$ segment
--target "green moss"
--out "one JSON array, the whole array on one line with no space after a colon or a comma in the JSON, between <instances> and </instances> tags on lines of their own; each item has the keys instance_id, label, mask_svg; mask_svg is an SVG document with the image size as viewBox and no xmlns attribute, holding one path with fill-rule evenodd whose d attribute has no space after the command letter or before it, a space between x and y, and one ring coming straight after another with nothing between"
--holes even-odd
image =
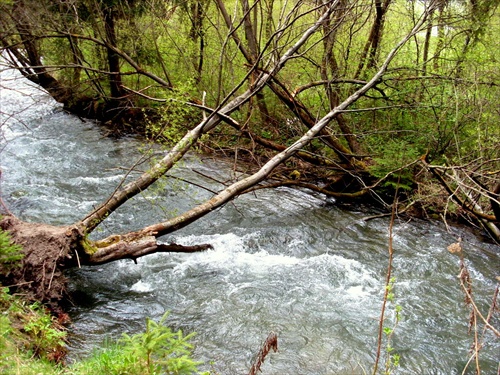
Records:
<instances>
[{"instance_id":1,"label":"green moss","mask_svg":"<svg viewBox=\"0 0 500 375\"><path fill-rule=\"evenodd\" d=\"M83 238L80 243L84 250L86 254L91 255L93 255L96 251L97 253L98 248L94 245L93 241L90 240L86 238Z\"/></svg>"},{"instance_id":2,"label":"green moss","mask_svg":"<svg viewBox=\"0 0 500 375\"><path fill-rule=\"evenodd\" d=\"M21 251L23 249L19 245L12 243L10 235L7 231L0 229L0 275L6 276L12 269L20 266L23 255Z\"/></svg>"}]
</instances>

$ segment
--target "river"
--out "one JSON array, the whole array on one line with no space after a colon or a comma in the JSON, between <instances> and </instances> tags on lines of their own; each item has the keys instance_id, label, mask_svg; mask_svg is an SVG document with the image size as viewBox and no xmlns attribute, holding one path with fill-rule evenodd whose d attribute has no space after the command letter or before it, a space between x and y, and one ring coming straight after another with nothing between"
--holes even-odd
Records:
<instances>
[{"instance_id":1,"label":"river","mask_svg":"<svg viewBox=\"0 0 500 375\"><path fill-rule=\"evenodd\" d=\"M378 326L388 259L388 218L364 220L370 213L360 210L345 210L320 195L305 191L282 188L274 190L260 191L239 198L184 229L161 239L186 244L211 243L215 249L196 254L155 254L139 259L137 263L122 261L97 267L86 267L68 272L75 297L69 336L70 360L85 356L106 338L143 330L146 317L158 319L169 310L168 325L187 333L196 332L194 357L219 374L246 374L268 332L277 332L279 351L268 355L262 369L262 375L355 374L370 373L375 358ZM147 147L137 138L112 138L97 124L68 115L43 92L38 90L12 72L2 71L1 76L1 194L13 213L25 220L62 225L76 221L109 195L126 174L131 165L144 157ZM399 374L460 374L469 356L474 337L468 333L469 312L458 279L459 257L446 251L448 246L462 236L466 263L472 276L474 296L483 314L487 314L499 273L500 247L481 241L466 231L436 222L397 219L394 228L394 302L388 305L386 326L392 327L396 303L402 307L402 317L394 332L392 345L400 357ZM224 180L232 177L232 165L193 153L172 172L172 176L131 201L110 216L95 236L135 229L183 211L211 195L198 185L217 191L222 186L211 178ZM483 374L496 374L499 360L500 342L487 331L480 357Z\"/></svg>"}]
</instances>

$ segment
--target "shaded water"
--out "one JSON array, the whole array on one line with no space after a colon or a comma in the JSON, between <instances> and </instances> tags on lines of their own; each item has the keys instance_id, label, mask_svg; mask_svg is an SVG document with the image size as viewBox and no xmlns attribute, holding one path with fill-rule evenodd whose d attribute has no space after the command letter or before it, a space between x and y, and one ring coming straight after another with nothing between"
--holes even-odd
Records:
<instances>
[{"instance_id":1,"label":"shaded water","mask_svg":"<svg viewBox=\"0 0 500 375\"><path fill-rule=\"evenodd\" d=\"M139 259L138 264L128 261L69 271L75 293L70 340L72 358L84 356L106 337L141 331L146 317L159 319L166 311L171 311L167 324L186 333L195 331L195 357L222 374L245 374L265 337L271 330L278 334L279 352L269 356L262 368L263 374L362 374L364 368L369 372L375 357L377 332L387 264L388 219L363 220L367 213L341 210L322 196L292 189L277 189L244 196L163 240L187 244L212 243L214 250L193 254L156 254ZM80 218L109 194L124 177L129 166L141 158L141 143L135 138L115 140L105 136L99 126L65 114L46 95L26 86L26 81L11 82L12 73L3 72L1 85L15 87L18 91L1 89L2 139L1 146L2 194L12 211L23 219L66 225ZM479 242L475 237L456 229L448 233L442 224L417 221L397 221L394 230L394 250L395 302L403 307L402 320L396 329L392 345L401 357L401 374L459 374L467 360L473 337L468 334L468 314L458 282L458 257L445 249L462 235L478 305L486 315L499 271L499 247ZM109 218L98 235L138 228L187 209L211 194L207 191L170 177L130 202ZM222 188L203 174L222 179L231 177L231 166L192 155L172 173L214 190ZM487 332L480 363L485 374L495 374L499 361L500 343ZM389 304L387 326L394 320L394 304ZM14 119L6 114L19 112Z\"/></svg>"}]
</instances>

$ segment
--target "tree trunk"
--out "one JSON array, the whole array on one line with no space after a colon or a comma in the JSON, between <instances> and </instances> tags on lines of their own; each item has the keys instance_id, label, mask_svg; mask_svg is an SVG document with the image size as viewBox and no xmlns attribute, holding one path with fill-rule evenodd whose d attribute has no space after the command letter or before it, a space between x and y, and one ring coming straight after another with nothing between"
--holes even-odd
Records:
<instances>
[{"instance_id":1,"label":"tree trunk","mask_svg":"<svg viewBox=\"0 0 500 375\"><path fill-rule=\"evenodd\" d=\"M204 58L205 40L203 25L204 20L206 12L204 1L196 0L188 3L186 7L190 9L187 12L190 18L191 22L191 29L189 33L189 36L193 42L198 43L198 53L195 59L195 67L197 74L196 80L198 83L201 79L203 67Z\"/></svg>"},{"instance_id":2,"label":"tree trunk","mask_svg":"<svg viewBox=\"0 0 500 375\"><path fill-rule=\"evenodd\" d=\"M12 18L18 31L19 35L22 39L21 42L24 48L30 68L21 70L29 80L39 85L48 91L51 96L57 101L61 103L65 103L71 95L69 90L65 87L57 80L44 68L37 44L37 38L32 32L32 27L26 14L26 9L23 1L16 1L14 4ZM17 56L21 57L21 61L25 60L22 56L15 44L9 44L9 48L12 48Z\"/></svg>"},{"instance_id":3,"label":"tree trunk","mask_svg":"<svg viewBox=\"0 0 500 375\"><path fill-rule=\"evenodd\" d=\"M429 16L429 22L427 27L426 30L423 49L422 68L422 75L425 76L427 75L429 54L430 42L432 34L433 24L433 11Z\"/></svg>"},{"instance_id":4,"label":"tree trunk","mask_svg":"<svg viewBox=\"0 0 500 375\"><path fill-rule=\"evenodd\" d=\"M259 70L255 69L260 60L259 57L259 47L256 35L255 27L251 19L251 9L248 0L242 0L243 19L244 31L247 42L246 48L237 34L232 21L226 9L223 1L217 0L216 2L218 7L229 30L231 30L231 37L235 42L237 46L247 61L247 62L252 68L249 78L251 88L259 77ZM263 124L270 125L274 131L277 123L270 114L267 105L265 97L262 91L258 91L255 96L257 107Z\"/></svg>"},{"instance_id":5,"label":"tree trunk","mask_svg":"<svg viewBox=\"0 0 500 375\"><path fill-rule=\"evenodd\" d=\"M107 53L108 63L110 72L109 79L111 97L114 99L118 99L122 97L124 93L120 71L120 60L118 55L113 48L107 47ZM117 41L115 25L114 12L112 7L108 7L103 10L104 14L105 30L107 41L111 47L117 47Z\"/></svg>"},{"instance_id":6,"label":"tree trunk","mask_svg":"<svg viewBox=\"0 0 500 375\"><path fill-rule=\"evenodd\" d=\"M354 77L358 78L362 75L364 68L368 69L376 67L376 59L382 35L385 20L385 16L388 10L391 0L375 0L375 19L373 23L364 49L360 59L359 65Z\"/></svg>"},{"instance_id":7,"label":"tree trunk","mask_svg":"<svg viewBox=\"0 0 500 375\"><path fill-rule=\"evenodd\" d=\"M500 183L499 181L490 194L490 200L491 208L495 216L496 220L500 223Z\"/></svg>"},{"instance_id":8,"label":"tree trunk","mask_svg":"<svg viewBox=\"0 0 500 375\"><path fill-rule=\"evenodd\" d=\"M440 59L441 53L444 47L445 31L445 8L448 0L439 0L438 5L438 10L437 29L437 41L433 58L434 61L433 66L434 71L437 72L439 71L440 63Z\"/></svg>"},{"instance_id":9,"label":"tree trunk","mask_svg":"<svg viewBox=\"0 0 500 375\"><path fill-rule=\"evenodd\" d=\"M323 25L323 57L320 72L321 78L326 82L325 87L325 91L329 102L330 110L336 107L340 101L339 92L329 83L339 76L339 67L333 51L334 45L336 41L337 30L341 23L343 17L347 11L348 5L344 2L340 2L334 17L327 19ZM357 154L361 154L361 147L343 114L339 114L336 118L337 123L341 131L344 138L349 146L351 152Z\"/></svg>"}]
</instances>

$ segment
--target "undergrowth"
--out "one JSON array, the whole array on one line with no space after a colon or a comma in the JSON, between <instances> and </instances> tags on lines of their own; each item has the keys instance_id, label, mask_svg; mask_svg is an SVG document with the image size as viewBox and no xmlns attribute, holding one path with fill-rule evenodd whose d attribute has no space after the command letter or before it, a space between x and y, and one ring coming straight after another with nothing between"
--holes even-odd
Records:
<instances>
[{"instance_id":1,"label":"undergrowth","mask_svg":"<svg viewBox=\"0 0 500 375\"><path fill-rule=\"evenodd\" d=\"M89 357L68 366L64 364L66 331L53 315L39 304L28 304L19 297L10 295L7 288L2 287L0 291L0 375L20 374L25 375L191 375L208 375L210 372L199 372L197 368L200 363L192 359L192 346L189 341L193 334L184 336L181 331L174 332L165 325L167 314L158 322L147 319L145 332L132 335L123 334L122 338L104 343L103 347L94 350Z\"/></svg>"},{"instance_id":2,"label":"undergrowth","mask_svg":"<svg viewBox=\"0 0 500 375\"><path fill-rule=\"evenodd\" d=\"M132 335L123 334L122 338L112 342L105 343L102 348L96 350L87 358L68 366L64 362L66 351L66 330L61 321L40 303L27 303L21 296L11 295L9 289L0 283L0 375L20 374L25 375L192 375L208 375L210 372L198 372L197 366L201 364L192 359L193 346L189 341L194 334L185 335L180 331L174 332L165 324L168 314L165 314L159 322L147 319L145 332ZM2 276L22 259L21 247L12 244L9 234L0 230L0 269Z\"/></svg>"},{"instance_id":3,"label":"undergrowth","mask_svg":"<svg viewBox=\"0 0 500 375\"><path fill-rule=\"evenodd\" d=\"M192 360L192 346L189 341L193 334L185 335L180 331L174 332L168 327L164 325L168 314L167 313L157 322L147 318L145 332L133 335L123 334L121 339L115 342L108 343L103 349L97 350L87 359L74 365L68 373L74 375L91 375L95 374L118 375L124 374L131 375L155 375L159 374L178 375L184 375L195 374L208 375L210 372L198 372L197 367L200 363Z\"/></svg>"}]
</instances>

